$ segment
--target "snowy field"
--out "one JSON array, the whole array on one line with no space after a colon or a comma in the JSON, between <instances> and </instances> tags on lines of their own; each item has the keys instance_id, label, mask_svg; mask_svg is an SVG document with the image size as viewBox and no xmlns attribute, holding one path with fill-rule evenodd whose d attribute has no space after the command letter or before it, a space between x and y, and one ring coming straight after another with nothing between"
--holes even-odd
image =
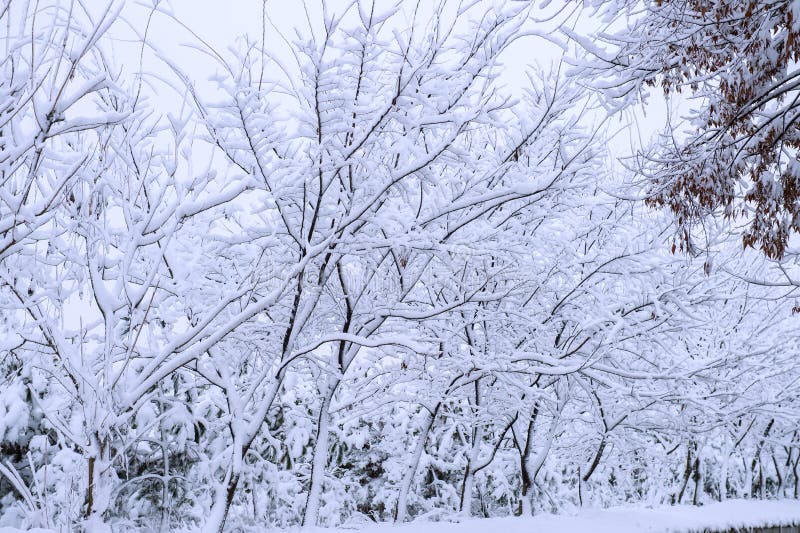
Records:
<instances>
[{"instance_id":1,"label":"snowy field","mask_svg":"<svg viewBox=\"0 0 800 533\"><path fill-rule=\"evenodd\" d=\"M732 528L783 526L800 524L800 500L766 501L742 500L730 500L701 507L689 506L666 506L654 508L615 508L603 510L587 510L573 516L545 514L524 519L515 517L484 519L471 519L456 523L428 522L416 522L398 526L374 525L359 530L363 533L479 533L485 532L500 533L688 533L708 531L726 531ZM317 528L314 533L332 532L331 529Z\"/></svg>"},{"instance_id":2,"label":"snowy field","mask_svg":"<svg viewBox=\"0 0 800 533\"><path fill-rule=\"evenodd\" d=\"M733 528L770 527L800 524L800 500L763 501L753 500L729 500L700 507L686 505L651 508L614 508L602 510L587 510L572 516L545 514L528 518L511 517L484 519L468 519L457 522L430 522L418 521L401 525L375 524L364 527L353 526L339 529L325 528L311 528L301 530L311 533L331 533L335 531L357 531L361 533L589 533L685 533L726 531ZM0 533L51 533L56 530L37 528L25 530L0 526ZM300 531L295 527L288 531Z\"/></svg>"}]
</instances>

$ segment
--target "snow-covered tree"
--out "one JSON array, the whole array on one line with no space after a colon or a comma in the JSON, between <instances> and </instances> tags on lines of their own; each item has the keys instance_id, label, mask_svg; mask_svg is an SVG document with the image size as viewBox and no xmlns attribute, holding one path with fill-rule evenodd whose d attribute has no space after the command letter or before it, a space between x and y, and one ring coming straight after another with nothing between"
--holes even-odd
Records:
<instances>
[{"instance_id":1,"label":"snow-covered tree","mask_svg":"<svg viewBox=\"0 0 800 533\"><path fill-rule=\"evenodd\" d=\"M163 2L134 13L125 4L11 0L0 12L0 222L0 525L70 530L249 530L477 515L496 516L628 503L701 503L733 497L767 498L798 494L800 455L794 296L798 283L789 256L777 264L741 247L715 226L702 262L669 251L670 220L640 204L632 177L613 162L606 107L654 80L676 90L688 83L711 102L715 63L678 73L653 41L602 37L617 48L613 57L583 41L603 62L581 60L582 70L532 65L522 86L506 83L504 62L513 48L537 41L551 22L532 2L324 2L307 10L307 22L290 38L263 4L263 30L279 38L243 39L219 50L194 34L192 47L215 72L209 84L149 32L150 24L186 29ZM671 38L716 9L720 24L748 26L734 7L690 3ZM116 66L123 27L141 31L137 68ZM666 36L663 20L680 2L647 4L636 24ZM775 6L766 24L772 49L795 46L780 26L795 24ZM744 136L771 104L791 114L789 100L776 99L751 115L731 127ZM599 94L586 88L586 71L621 84L620 92ZM720 62L748 64L718 41ZM727 155L707 150L686 161L723 161ZM788 143L772 166L782 166L795 149ZM683 172L649 159L648 170ZM729 202L735 214L757 197ZM688 199L675 189L659 189L670 198Z\"/></svg>"},{"instance_id":2,"label":"snow-covered tree","mask_svg":"<svg viewBox=\"0 0 800 533\"><path fill-rule=\"evenodd\" d=\"M783 257L791 234L800 231L798 146L800 142L797 62L800 55L800 14L797 3L790 0L750 0L739 2L692 0L648 0L643 2L627 0L587 0L601 26L615 28L589 39L570 32L589 53L582 66L611 101L620 106L635 101L648 86L669 94L681 94L691 99L691 109L685 110L686 123L670 127L653 151L641 157L640 170L650 181L648 203L669 208L676 215L678 240L692 250L692 229L710 215L746 221L747 229L742 235L744 245L757 247L770 258Z\"/></svg>"}]
</instances>

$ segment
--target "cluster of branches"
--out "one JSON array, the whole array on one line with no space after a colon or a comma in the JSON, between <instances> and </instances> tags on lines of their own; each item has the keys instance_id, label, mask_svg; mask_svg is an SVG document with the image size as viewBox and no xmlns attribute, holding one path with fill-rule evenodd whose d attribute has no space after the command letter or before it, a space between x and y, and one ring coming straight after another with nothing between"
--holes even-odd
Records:
<instances>
[{"instance_id":1,"label":"cluster of branches","mask_svg":"<svg viewBox=\"0 0 800 533\"><path fill-rule=\"evenodd\" d=\"M226 53L201 45L218 70L214 100L195 88L191 73L144 39L142 51L158 55L183 105L167 114L141 76L131 81L116 73L106 52L121 1L95 13L81 3L12 0L0 12L4 33L0 88L0 372L0 520L26 525L68 528L205 528L338 524L359 518L400 521L427 513L508 514L597 502L656 501L798 494L797 372L791 363L789 300L774 297L774 287L698 268L664 248L664 224L637 205L600 192L612 182L595 98L557 70L530 76L528 90L510 96L498 83L503 52L527 31L536 11L529 3L417 5L413 10L360 1L338 11L326 4L307 35L286 42L286 54L248 40Z\"/></svg>"},{"instance_id":2,"label":"cluster of branches","mask_svg":"<svg viewBox=\"0 0 800 533\"><path fill-rule=\"evenodd\" d=\"M750 0L739 2L696 0L589 0L597 18L612 27L628 17L624 29L578 38L590 53L580 64L581 70L593 77L598 86L620 106L637 100L645 86L658 86L668 95L682 94L689 98L691 108L682 110L686 131L678 124L670 125L659 142L639 162L637 171L647 179L648 203L666 207L674 213L681 250L697 251L692 232L712 215L743 222L742 242L745 247L758 247L767 257L779 259L786 254L790 236L800 230L800 167L797 160L800 143L798 92L800 73L796 67L800 52L800 13L795 2L787 0Z\"/></svg>"}]
</instances>

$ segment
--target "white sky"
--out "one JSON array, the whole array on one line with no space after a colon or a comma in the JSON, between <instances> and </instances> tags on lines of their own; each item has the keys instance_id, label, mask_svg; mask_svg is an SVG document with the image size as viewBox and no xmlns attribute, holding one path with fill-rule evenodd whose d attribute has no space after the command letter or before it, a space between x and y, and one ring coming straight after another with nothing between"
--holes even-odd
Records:
<instances>
[{"instance_id":1,"label":"white sky","mask_svg":"<svg viewBox=\"0 0 800 533\"><path fill-rule=\"evenodd\" d=\"M172 12L177 20L210 44L223 51L237 40L246 36L254 42L261 42L262 35L263 0L162 0L160 6L162 10ZM179 29L180 25L166 15L158 14L153 17L148 36L149 40L182 61L181 67L197 74L202 78L208 76L213 62L184 46L196 40L189 31ZM525 70L529 65L537 64L545 66L558 61L560 54L559 48L538 36L530 36L519 40L504 53L503 83L512 86L519 86L526 83ZM304 35L309 35L306 8L312 19L318 22L321 18L321 0L266 0L266 13L278 29L290 40L296 37L295 29ZM149 10L143 3L131 2L125 6L123 14L126 20L141 32L145 27ZM265 34L267 44L272 49L285 47L275 30L268 25ZM533 11L535 17L545 19L553 15L558 2L554 2L546 9ZM123 46L115 50L128 58L124 62L138 65L138 52L123 52ZM530 27L545 33L553 33L554 26L553 22L534 24ZM334 0L329 3L333 12L339 12L346 3L341 0ZM387 0L376 0L376 10L390 6L394 3ZM413 8L414 2L407 0L400 0L404 7ZM483 0L483 4L487 6L494 4L494 0ZM422 0L423 5L429 1L433 5L433 0ZM148 62L146 66L152 67L154 63Z\"/></svg>"},{"instance_id":2,"label":"white sky","mask_svg":"<svg viewBox=\"0 0 800 533\"><path fill-rule=\"evenodd\" d=\"M219 68L212 59L192 47L200 38L220 51L228 60L231 56L228 49L245 37L256 44L261 42L264 9L274 25L290 41L295 40L298 34L309 36L308 16L319 25L322 18L321 0L156 0L163 13L153 14L148 32L148 40L160 49L193 79L199 92L207 96L213 94L215 83L208 80ZM561 56L561 49L547 40L547 36L557 35L556 22L548 20L564 5L563 1L544 2L539 2L531 16L546 22L531 21L526 30L540 33L521 38L503 53L501 83L513 94L529 83L525 71L537 65L546 69L557 63ZM617 133L611 145L614 155L627 155L635 152L663 128L667 117L667 104L658 89L652 91L647 108L630 109L610 123L610 130ZM140 45L126 24L132 26L142 35L152 10L152 0L125 0L121 23L116 25L110 34L117 39L113 58L131 74L139 71ZM182 102L181 96L150 75L149 78L160 107L176 114ZM286 44L274 28L268 24L263 34L269 49L291 63ZM175 80L165 65L148 51L144 55L143 71ZM588 17L582 17L575 28L580 34L596 31ZM329 11L340 12L348 2L341 0L328 0ZM392 7L396 0L376 0L376 12ZM412 0L398 0L410 15L416 2ZM475 12L494 5L496 0L480 0ZM433 6L435 0L421 0L422 9ZM680 107L673 106L673 118L678 117ZM97 1L98 6L105 5L106 1ZM542 3L549 4L546 8L538 8ZM565 20L562 14L555 21Z\"/></svg>"}]
</instances>

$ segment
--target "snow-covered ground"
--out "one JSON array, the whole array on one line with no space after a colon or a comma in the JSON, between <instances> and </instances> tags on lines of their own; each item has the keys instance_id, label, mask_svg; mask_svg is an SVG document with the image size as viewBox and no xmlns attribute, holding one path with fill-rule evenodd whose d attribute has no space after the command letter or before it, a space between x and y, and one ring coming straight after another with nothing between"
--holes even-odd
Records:
<instances>
[{"instance_id":1,"label":"snow-covered ground","mask_svg":"<svg viewBox=\"0 0 800 533\"><path fill-rule=\"evenodd\" d=\"M470 519L455 523L431 522L414 522L400 526L372 525L358 530L362 533L592 533L690 533L706 531L726 531L731 528L762 527L800 524L800 500L763 501L743 500L731 500L699 507L682 505L651 508L622 507L603 510L587 510L573 516L555 515L541 515L529 518L508 518ZM329 533L335 530L318 528L313 533Z\"/></svg>"},{"instance_id":2,"label":"snow-covered ground","mask_svg":"<svg viewBox=\"0 0 800 533\"><path fill-rule=\"evenodd\" d=\"M730 500L700 507L685 505L653 508L633 507L621 507L602 510L585 510L576 515L541 515L528 518L513 517L482 519L467 519L456 522L433 522L417 521L401 525L387 524L372 524L364 527L328 528L312 528L302 531L310 533L332 533L338 531L366 533L685 533L727 531L732 528L783 526L800 524L800 500L788 500L776 501ZM0 533L19 533L25 530L0 526ZM36 528L27 533L55 533L55 530Z\"/></svg>"}]
</instances>

